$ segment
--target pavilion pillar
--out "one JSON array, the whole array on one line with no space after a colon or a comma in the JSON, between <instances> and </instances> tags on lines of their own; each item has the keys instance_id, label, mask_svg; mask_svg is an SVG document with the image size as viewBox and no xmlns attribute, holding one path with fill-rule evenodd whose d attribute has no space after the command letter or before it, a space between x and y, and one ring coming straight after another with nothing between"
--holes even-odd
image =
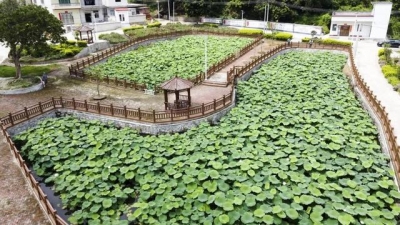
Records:
<instances>
[{"instance_id":1,"label":"pavilion pillar","mask_svg":"<svg viewBox=\"0 0 400 225\"><path fill-rule=\"evenodd\" d=\"M190 88L187 89L188 95L188 105L190 108L191 104L191 97Z\"/></svg>"},{"instance_id":2,"label":"pavilion pillar","mask_svg":"<svg viewBox=\"0 0 400 225\"><path fill-rule=\"evenodd\" d=\"M167 110L168 106L168 95L167 90L164 90L164 96L165 106L165 110Z\"/></svg>"},{"instance_id":3,"label":"pavilion pillar","mask_svg":"<svg viewBox=\"0 0 400 225\"><path fill-rule=\"evenodd\" d=\"M176 101L175 99L176 108L180 108L179 99L179 91L175 89L175 95Z\"/></svg>"}]
</instances>

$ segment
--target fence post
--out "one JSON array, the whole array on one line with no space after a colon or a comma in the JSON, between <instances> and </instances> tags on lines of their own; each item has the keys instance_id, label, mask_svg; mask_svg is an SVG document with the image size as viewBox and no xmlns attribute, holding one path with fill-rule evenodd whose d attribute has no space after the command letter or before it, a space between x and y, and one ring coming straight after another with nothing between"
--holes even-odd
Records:
<instances>
[{"instance_id":1,"label":"fence post","mask_svg":"<svg viewBox=\"0 0 400 225\"><path fill-rule=\"evenodd\" d=\"M111 102L110 107L111 115L114 116L114 112L113 105Z\"/></svg>"},{"instance_id":2,"label":"fence post","mask_svg":"<svg viewBox=\"0 0 400 225\"><path fill-rule=\"evenodd\" d=\"M155 110L153 110L153 120L154 124L156 121L155 114Z\"/></svg>"},{"instance_id":3,"label":"fence post","mask_svg":"<svg viewBox=\"0 0 400 225\"><path fill-rule=\"evenodd\" d=\"M127 83L125 78L124 80L124 88L128 87L127 86Z\"/></svg>"},{"instance_id":4,"label":"fence post","mask_svg":"<svg viewBox=\"0 0 400 225\"><path fill-rule=\"evenodd\" d=\"M72 98L73 106L74 111L76 108L75 100L76 99Z\"/></svg>"},{"instance_id":5,"label":"fence post","mask_svg":"<svg viewBox=\"0 0 400 225\"><path fill-rule=\"evenodd\" d=\"M138 116L140 122L141 119L141 111L139 106L138 111Z\"/></svg>"},{"instance_id":6,"label":"fence post","mask_svg":"<svg viewBox=\"0 0 400 225\"><path fill-rule=\"evenodd\" d=\"M9 113L9 117L12 127L14 125L14 121L13 120L12 115L13 114Z\"/></svg>"},{"instance_id":7,"label":"fence post","mask_svg":"<svg viewBox=\"0 0 400 225\"><path fill-rule=\"evenodd\" d=\"M86 111L88 111L88 107L87 100L85 100L84 103Z\"/></svg>"},{"instance_id":8,"label":"fence post","mask_svg":"<svg viewBox=\"0 0 400 225\"><path fill-rule=\"evenodd\" d=\"M124 115L126 119L127 117L127 113L126 104L124 107Z\"/></svg>"},{"instance_id":9,"label":"fence post","mask_svg":"<svg viewBox=\"0 0 400 225\"><path fill-rule=\"evenodd\" d=\"M40 112L42 115L43 111L41 102L40 101L38 104L39 106Z\"/></svg>"},{"instance_id":10,"label":"fence post","mask_svg":"<svg viewBox=\"0 0 400 225\"><path fill-rule=\"evenodd\" d=\"M190 116L190 107L187 107L187 117L189 120Z\"/></svg>"},{"instance_id":11,"label":"fence post","mask_svg":"<svg viewBox=\"0 0 400 225\"><path fill-rule=\"evenodd\" d=\"M60 96L60 100L61 108L65 108L64 107L62 96Z\"/></svg>"},{"instance_id":12,"label":"fence post","mask_svg":"<svg viewBox=\"0 0 400 225\"><path fill-rule=\"evenodd\" d=\"M216 109L216 99L214 99L213 104L214 102L213 106L214 104L214 112Z\"/></svg>"},{"instance_id":13,"label":"fence post","mask_svg":"<svg viewBox=\"0 0 400 225\"><path fill-rule=\"evenodd\" d=\"M54 108L56 108L56 106L55 101L53 96L52 99L52 103Z\"/></svg>"},{"instance_id":14,"label":"fence post","mask_svg":"<svg viewBox=\"0 0 400 225\"><path fill-rule=\"evenodd\" d=\"M225 95L223 95L223 104L225 107Z\"/></svg>"},{"instance_id":15,"label":"fence post","mask_svg":"<svg viewBox=\"0 0 400 225\"><path fill-rule=\"evenodd\" d=\"M26 107L24 107L24 109L27 119L29 119L28 111Z\"/></svg>"},{"instance_id":16,"label":"fence post","mask_svg":"<svg viewBox=\"0 0 400 225\"><path fill-rule=\"evenodd\" d=\"M100 103L98 101L97 104L98 114L101 114Z\"/></svg>"}]
</instances>

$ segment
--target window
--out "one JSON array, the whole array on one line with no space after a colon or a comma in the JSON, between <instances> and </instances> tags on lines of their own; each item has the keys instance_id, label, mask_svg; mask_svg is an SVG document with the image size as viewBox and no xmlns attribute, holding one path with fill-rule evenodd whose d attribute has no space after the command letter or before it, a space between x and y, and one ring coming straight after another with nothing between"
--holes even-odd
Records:
<instances>
[{"instance_id":1,"label":"window","mask_svg":"<svg viewBox=\"0 0 400 225\"><path fill-rule=\"evenodd\" d=\"M110 12L110 16L115 16L115 12L114 9L110 9L109 14Z\"/></svg>"},{"instance_id":2,"label":"window","mask_svg":"<svg viewBox=\"0 0 400 225\"><path fill-rule=\"evenodd\" d=\"M44 4L44 0L41 0L41 4Z\"/></svg>"},{"instance_id":3,"label":"window","mask_svg":"<svg viewBox=\"0 0 400 225\"><path fill-rule=\"evenodd\" d=\"M357 24L357 31L362 31L362 25L361 24Z\"/></svg>"},{"instance_id":4,"label":"window","mask_svg":"<svg viewBox=\"0 0 400 225\"><path fill-rule=\"evenodd\" d=\"M95 0L84 0L85 5L95 5Z\"/></svg>"},{"instance_id":5,"label":"window","mask_svg":"<svg viewBox=\"0 0 400 225\"><path fill-rule=\"evenodd\" d=\"M70 0L59 0L59 4L70 4Z\"/></svg>"},{"instance_id":6,"label":"window","mask_svg":"<svg viewBox=\"0 0 400 225\"><path fill-rule=\"evenodd\" d=\"M121 2L121 0L115 0L115 2Z\"/></svg>"},{"instance_id":7,"label":"window","mask_svg":"<svg viewBox=\"0 0 400 225\"><path fill-rule=\"evenodd\" d=\"M133 16L137 14L136 9L134 8L132 9L130 9L131 15Z\"/></svg>"},{"instance_id":8,"label":"window","mask_svg":"<svg viewBox=\"0 0 400 225\"><path fill-rule=\"evenodd\" d=\"M95 18L99 18L99 12L100 11L96 10L94 12L93 10L94 16Z\"/></svg>"},{"instance_id":9,"label":"window","mask_svg":"<svg viewBox=\"0 0 400 225\"><path fill-rule=\"evenodd\" d=\"M60 18L64 25L74 24L74 21L72 13L60 13Z\"/></svg>"},{"instance_id":10,"label":"window","mask_svg":"<svg viewBox=\"0 0 400 225\"><path fill-rule=\"evenodd\" d=\"M332 27L332 31L336 31L337 29L337 24L333 24Z\"/></svg>"}]
</instances>

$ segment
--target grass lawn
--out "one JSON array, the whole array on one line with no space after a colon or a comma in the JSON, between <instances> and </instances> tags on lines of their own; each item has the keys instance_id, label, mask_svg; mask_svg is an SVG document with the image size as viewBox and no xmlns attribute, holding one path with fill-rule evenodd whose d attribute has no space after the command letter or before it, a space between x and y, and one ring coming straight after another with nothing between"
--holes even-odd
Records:
<instances>
[{"instance_id":1,"label":"grass lawn","mask_svg":"<svg viewBox=\"0 0 400 225\"><path fill-rule=\"evenodd\" d=\"M32 76L43 76L41 75L45 72L48 73L59 68L59 65L53 64L49 65L43 66L22 66L22 75L23 77ZM15 67L12 66L0 65L0 77L14 77L16 72L16 71Z\"/></svg>"}]
</instances>

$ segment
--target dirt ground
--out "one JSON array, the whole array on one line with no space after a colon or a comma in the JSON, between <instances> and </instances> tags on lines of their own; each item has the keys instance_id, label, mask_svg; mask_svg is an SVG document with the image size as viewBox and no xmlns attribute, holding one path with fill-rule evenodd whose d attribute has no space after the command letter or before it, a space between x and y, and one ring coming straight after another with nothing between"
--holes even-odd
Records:
<instances>
[{"instance_id":1,"label":"dirt ground","mask_svg":"<svg viewBox=\"0 0 400 225\"><path fill-rule=\"evenodd\" d=\"M21 225L27 224L32 225L41 224L45 225L49 223L41 211L35 198L29 191L20 171L11 154L7 145L3 141L4 137L0 133L0 176L0 224ZM94 83L85 82L68 76L68 70L67 63L62 63L60 69L49 74L49 82L43 90L37 92L19 95L0 95L0 117L5 117L8 113L21 110L25 107L36 104L40 101L44 101L53 97L74 98L78 100L86 100L96 102L90 99L97 94L97 85ZM137 91L132 89L118 88L112 85L108 86L100 85L100 95L107 95L106 99L101 101L102 104L112 104L116 106L121 106L125 105L131 108L135 108L160 110L164 110L164 97L162 93L155 95L146 95L141 91ZM193 104L198 105L220 98L231 91L231 86L225 87L213 87L202 85L194 87L191 91ZM224 71L233 66L241 66L250 61L251 58L282 43L268 40L263 44L258 46L252 51L220 71ZM169 96L173 99L173 94Z\"/></svg>"}]
</instances>

